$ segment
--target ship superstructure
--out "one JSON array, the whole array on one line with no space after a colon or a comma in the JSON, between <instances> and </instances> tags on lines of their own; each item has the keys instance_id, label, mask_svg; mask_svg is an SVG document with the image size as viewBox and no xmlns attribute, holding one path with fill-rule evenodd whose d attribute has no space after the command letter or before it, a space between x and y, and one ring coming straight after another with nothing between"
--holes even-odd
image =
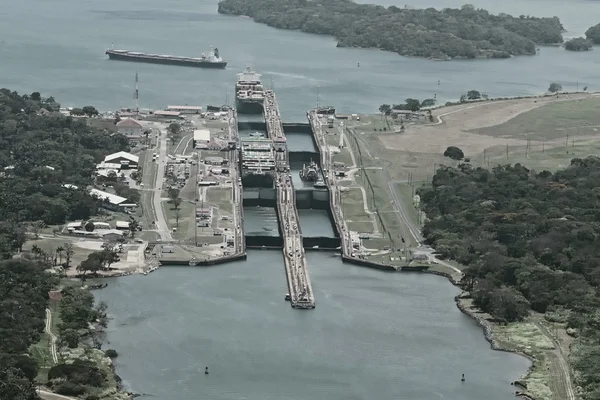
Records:
<instances>
[{"instance_id":1,"label":"ship superstructure","mask_svg":"<svg viewBox=\"0 0 600 400\"><path fill-rule=\"evenodd\" d=\"M190 57L184 57L169 55L162 55L124 50L107 49L105 53L108 55L110 60L116 60L162 64L188 66L203 68L209 68L224 69L228 63L220 57L218 48L211 48L209 52L203 53L198 58Z\"/></svg>"},{"instance_id":2,"label":"ship superstructure","mask_svg":"<svg viewBox=\"0 0 600 400\"><path fill-rule=\"evenodd\" d=\"M264 90L261 80L262 75L257 73L252 68L248 67L242 72L238 74L238 79L236 85L236 106L238 113L245 114L260 114L263 112Z\"/></svg>"},{"instance_id":3,"label":"ship superstructure","mask_svg":"<svg viewBox=\"0 0 600 400\"><path fill-rule=\"evenodd\" d=\"M300 173L300 178L304 181L316 182L318 180L319 176L319 168L317 164L313 161L311 160L309 164L304 164L302 169L300 170L299 175Z\"/></svg>"}]
</instances>

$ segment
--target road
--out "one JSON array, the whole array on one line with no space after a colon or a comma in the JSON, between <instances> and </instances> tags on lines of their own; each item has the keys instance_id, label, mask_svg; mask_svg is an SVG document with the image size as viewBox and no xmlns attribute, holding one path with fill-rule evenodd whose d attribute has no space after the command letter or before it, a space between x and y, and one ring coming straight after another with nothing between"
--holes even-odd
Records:
<instances>
[{"instance_id":1,"label":"road","mask_svg":"<svg viewBox=\"0 0 600 400\"><path fill-rule=\"evenodd\" d=\"M156 220L155 222L156 230L163 242L173 240L162 205L162 188L165 175L165 169L167 161L167 130L159 128L157 160L157 169L156 178L154 186L153 206L156 214Z\"/></svg>"},{"instance_id":2,"label":"road","mask_svg":"<svg viewBox=\"0 0 600 400\"><path fill-rule=\"evenodd\" d=\"M45 331L50 337L50 349L52 360L54 364L58 364L58 357L56 349L56 345L57 337L53 334L51 330L52 322L52 314L50 309L46 308L45 313L46 311Z\"/></svg>"},{"instance_id":3,"label":"road","mask_svg":"<svg viewBox=\"0 0 600 400\"><path fill-rule=\"evenodd\" d=\"M545 352L549 355L547 361L549 365L550 380L549 384L551 388L553 396L553 400L575 400L576 397L572 382L569 365L563 353L561 345L542 323L535 321L536 326L540 329L540 331L552 341L556 349Z\"/></svg>"}]
</instances>

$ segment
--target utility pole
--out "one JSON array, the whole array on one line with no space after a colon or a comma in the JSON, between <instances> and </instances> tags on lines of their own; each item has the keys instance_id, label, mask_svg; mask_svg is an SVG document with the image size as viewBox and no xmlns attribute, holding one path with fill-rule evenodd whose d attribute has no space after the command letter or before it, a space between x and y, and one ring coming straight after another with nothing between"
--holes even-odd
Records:
<instances>
[{"instance_id":1,"label":"utility pole","mask_svg":"<svg viewBox=\"0 0 600 400\"><path fill-rule=\"evenodd\" d=\"M194 221L195 229L194 228L195 235L195 246L198 247L198 240L197 229L198 225L197 216L197 199L194 203ZM200 161L198 153L198 151L196 151L197 157L197 168L195 176L195 191L197 195L199 190L198 183L198 175L200 167Z\"/></svg>"},{"instance_id":2,"label":"utility pole","mask_svg":"<svg viewBox=\"0 0 600 400\"><path fill-rule=\"evenodd\" d=\"M506 158L508 161L509 156L508 149L508 144L507 142L506 149Z\"/></svg>"},{"instance_id":3,"label":"utility pole","mask_svg":"<svg viewBox=\"0 0 600 400\"><path fill-rule=\"evenodd\" d=\"M135 81L135 92L136 110L136 118L139 118L139 95L138 78L138 74L136 70Z\"/></svg>"}]
</instances>

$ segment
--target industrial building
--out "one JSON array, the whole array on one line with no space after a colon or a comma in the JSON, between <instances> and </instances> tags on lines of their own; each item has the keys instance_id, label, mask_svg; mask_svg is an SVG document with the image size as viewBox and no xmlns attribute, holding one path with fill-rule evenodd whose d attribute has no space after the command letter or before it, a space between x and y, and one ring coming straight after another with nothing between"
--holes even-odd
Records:
<instances>
[{"instance_id":1,"label":"industrial building","mask_svg":"<svg viewBox=\"0 0 600 400\"><path fill-rule=\"evenodd\" d=\"M191 106L187 105L183 106L173 106L171 105L167 107L167 111L178 112L182 113L183 114L199 114L203 111L201 106Z\"/></svg>"},{"instance_id":2,"label":"industrial building","mask_svg":"<svg viewBox=\"0 0 600 400\"><path fill-rule=\"evenodd\" d=\"M129 153L123 151L107 155L104 159L104 164L119 164L121 169L137 169L139 162L139 157Z\"/></svg>"},{"instance_id":3,"label":"industrial building","mask_svg":"<svg viewBox=\"0 0 600 400\"><path fill-rule=\"evenodd\" d=\"M143 129L142 124L134 119L130 118L125 118L118 122L116 125L118 133L125 135L128 139L133 140L138 140L144 137L142 133Z\"/></svg>"},{"instance_id":4,"label":"industrial building","mask_svg":"<svg viewBox=\"0 0 600 400\"><path fill-rule=\"evenodd\" d=\"M206 149L211 139L211 135L209 130L201 129L197 129L199 130L194 130L193 137L193 148L200 149Z\"/></svg>"},{"instance_id":5,"label":"industrial building","mask_svg":"<svg viewBox=\"0 0 600 400\"><path fill-rule=\"evenodd\" d=\"M90 195L94 196L101 200L102 200L102 206L105 208L116 211L120 211L131 208L135 208L137 205L128 202L126 198L117 195L92 188L90 191Z\"/></svg>"}]
</instances>

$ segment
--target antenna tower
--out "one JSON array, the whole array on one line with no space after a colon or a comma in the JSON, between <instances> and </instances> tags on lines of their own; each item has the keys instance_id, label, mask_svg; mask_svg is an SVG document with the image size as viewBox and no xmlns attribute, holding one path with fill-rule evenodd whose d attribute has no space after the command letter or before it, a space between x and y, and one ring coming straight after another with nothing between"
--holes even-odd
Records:
<instances>
[{"instance_id":1,"label":"antenna tower","mask_svg":"<svg viewBox=\"0 0 600 400\"><path fill-rule=\"evenodd\" d=\"M135 80L135 92L136 110L136 117L139 117L139 93L138 78L138 74L136 71Z\"/></svg>"}]
</instances>

